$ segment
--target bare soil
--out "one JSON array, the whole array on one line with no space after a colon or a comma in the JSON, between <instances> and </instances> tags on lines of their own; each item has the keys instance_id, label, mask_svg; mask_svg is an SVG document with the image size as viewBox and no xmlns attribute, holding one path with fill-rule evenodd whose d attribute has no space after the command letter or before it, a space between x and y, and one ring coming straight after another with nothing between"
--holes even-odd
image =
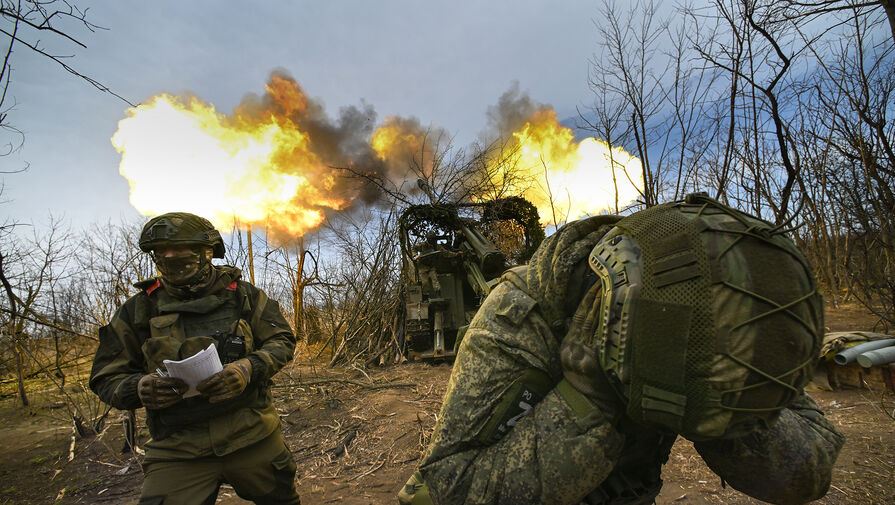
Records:
<instances>
[{"instance_id":1,"label":"bare soil","mask_svg":"<svg viewBox=\"0 0 895 505\"><path fill-rule=\"evenodd\" d=\"M277 374L275 396L285 436L298 465L298 488L304 503L360 505L396 503L395 495L419 462L436 418L450 372L450 366L413 363L362 370L354 368L330 369L303 361ZM49 395L34 402L36 406L21 408L12 397L0 399L0 504L136 504L142 479L139 455L125 449L121 420L113 415L101 437L76 438L72 453L72 427L61 401ZM835 467L831 490L819 503L833 505L856 504L895 504L895 394L885 391L882 382L867 381L872 389L822 390L813 385L809 391L831 420L848 438ZM761 503L727 487L705 465L690 443L680 438L663 472L665 484L657 504L754 504ZM828 331L870 330L877 320L856 307L828 310ZM217 503L227 505L244 504L227 485L221 491ZM139 432L145 440L145 428Z\"/></svg>"}]
</instances>

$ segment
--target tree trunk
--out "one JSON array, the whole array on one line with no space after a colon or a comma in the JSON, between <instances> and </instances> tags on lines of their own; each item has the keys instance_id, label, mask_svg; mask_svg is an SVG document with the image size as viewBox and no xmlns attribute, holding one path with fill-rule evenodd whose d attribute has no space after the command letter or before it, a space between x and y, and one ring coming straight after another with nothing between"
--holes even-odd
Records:
<instances>
[{"instance_id":1,"label":"tree trunk","mask_svg":"<svg viewBox=\"0 0 895 505\"><path fill-rule=\"evenodd\" d=\"M12 343L11 347L13 351L16 363L18 388L19 395L23 406L28 406L29 402L27 396L24 385L24 363L19 347L18 336L20 332L18 329L16 297L12 290L12 287L3 270L3 256L0 252L0 282L3 286L8 297L10 306L8 328L8 335Z\"/></svg>"},{"instance_id":2,"label":"tree trunk","mask_svg":"<svg viewBox=\"0 0 895 505\"><path fill-rule=\"evenodd\" d=\"M304 287L303 276L303 272L305 260L305 254L303 235L298 238L298 263L295 276L295 285L293 301L293 320L295 331L297 338L306 338L303 322L303 293Z\"/></svg>"},{"instance_id":3,"label":"tree trunk","mask_svg":"<svg viewBox=\"0 0 895 505\"><path fill-rule=\"evenodd\" d=\"M888 18L893 37L893 41L895 41L895 0L881 0L881 3L885 11Z\"/></svg>"},{"instance_id":4,"label":"tree trunk","mask_svg":"<svg viewBox=\"0 0 895 505\"><path fill-rule=\"evenodd\" d=\"M58 334L54 334L54 343L55 357L54 362L57 374L60 379L61 386L64 386L66 381L66 376L62 367L62 361L61 359L63 352L60 348L59 343L59 338Z\"/></svg>"},{"instance_id":5,"label":"tree trunk","mask_svg":"<svg viewBox=\"0 0 895 505\"><path fill-rule=\"evenodd\" d=\"M16 362L17 386L20 399L23 407L27 407L30 403L27 396L24 383L24 362L21 350L19 344L18 339L14 334L13 339L13 346L12 346Z\"/></svg>"}]
</instances>

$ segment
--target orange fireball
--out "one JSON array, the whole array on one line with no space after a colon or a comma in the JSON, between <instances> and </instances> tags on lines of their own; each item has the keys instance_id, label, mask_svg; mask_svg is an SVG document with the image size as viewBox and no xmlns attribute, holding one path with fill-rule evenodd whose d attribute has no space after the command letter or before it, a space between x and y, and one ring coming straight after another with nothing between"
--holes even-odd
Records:
<instances>
[{"instance_id":1,"label":"orange fireball","mask_svg":"<svg viewBox=\"0 0 895 505\"><path fill-rule=\"evenodd\" d=\"M635 201L641 195L642 181L642 167L639 160L619 147L611 148L601 140L590 138L577 142L571 130L561 125L553 109L545 107L533 111L522 126L498 144L504 147L502 156L489 159L490 166L483 167L480 176L487 178L489 188L501 188L501 194L522 195L537 207L543 224L555 226L569 220L605 212L615 213ZM415 156L422 172L416 175L430 177L433 143L418 123L389 117L387 121L372 136L373 147L381 158L387 160ZM489 195L479 194L472 198L485 199Z\"/></svg>"},{"instance_id":2,"label":"orange fireball","mask_svg":"<svg viewBox=\"0 0 895 505\"><path fill-rule=\"evenodd\" d=\"M570 129L559 124L553 109L541 109L534 113L521 130L513 134L518 150L515 169L523 173L522 180L537 181L532 185L520 189L520 193L537 207L543 223L557 225L565 221L606 212L614 213L633 202L640 196L643 187L642 166L639 160L620 147L611 148L602 140L591 138L576 142Z\"/></svg>"},{"instance_id":3,"label":"orange fireball","mask_svg":"<svg viewBox=\"0 0 895 505\"><path fill-rule=\"evenodd\" d=\"M404 189L404 179L437 178L448 137L440 128L423 128L416 119L390 117L374 131L375 113L370 106L341 108L339 122L331 122L320 105L309 99L293 78L275 74L265 87L265 95L248 97L229 115L194 97L176 97L163 93L127 111L127 117L120 122L111 142L122 156L118 171L129 181L131 205L147 216L176 210L192 212L207 217L220 229L254 226L267 230L278 242L318 229L328 212L347 209L357 201L373 201L378 195L361 185L358 178L342 177L339 169L390 179ZM604 142L590 138L577 143L571 130L560 125L553 109L543 106L512 117L528 119L502 142L508 156L488 160L479 168L492 186L502 188L502 194L522 195L537 207L545 225L554 225L589 214L616 211L637 199L643 186L640 162L620 148L610 149ZM471 198L486 198L485 194L473 194Z\"/></svg>"},{"instance_id":4,"label":"orange fireball","mask_svg":"<svg viewBox=\"0 0 895 505\"><path fill-rule=\"evenodd\" d=\"M127 112L127 117L120 122L111 142L121 154L119 172L130 182L130 199L133 206L144 215L154 215L174 210L188 211L207 217L222 229L229 229L237 221L244 226L253 224L267 228L279 235L297 236L317 228L324 220L326 211L343 209L351 202L351 192L333 192L336 181L331 168L313 151L309 135L297 125L296 120L307 109L307 99L295 82L275 76L267 87L267 107L241 107L230 117L196 98L180 98L162 94Z\"/></svg>"}]
</instances>

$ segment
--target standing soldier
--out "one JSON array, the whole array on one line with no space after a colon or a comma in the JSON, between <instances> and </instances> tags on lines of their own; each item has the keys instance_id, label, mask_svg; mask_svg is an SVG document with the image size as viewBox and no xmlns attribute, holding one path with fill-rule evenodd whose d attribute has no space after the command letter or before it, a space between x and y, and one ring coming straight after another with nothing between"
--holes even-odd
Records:
<instances>
[{"instance_id":1,"label":"standing soldier","mask_svg":"<svg viewBox=\"0 0 895 505\"><path fill-rule=\"evenodd\" d=\"M103 401L123 411L144 406L151 439L147 444L140 505L181 505L214 504L221 483L230 483L240 497L258 504L295 505L300 503L294 484L296 466L282 435L278 416L270 395L270 378L292 358L296 340L277 303L251 284L240 279L241 271L233 266L212 266L211 258L223 258L225 249L219 232L206 220L190 213L168 213L147 221L138 240L141 250L151 254L161 276L135 284L140 291L119 308L108 325L99 329L99 344L91 372L90 387ZM185 385L180 379L165 377L163 360L182 360L214 343L225 368L196 386L201 395L184 399Z\"/></svg>"},{"instance_id":2,"label":"standing soldier","mask_svg":"<svg viewBox=\"0 0 895 505\"><path fill-rule=\"evenodd\" d=\"M654 207L626 217L597 216L571 223L543 242L528 265L507 272L474 317L461 345L429 448L420 468L399 494L400 503L471 504L572 504L628 505L653 503L661 488L660 472L678 435L689 439L711 469L734 488L763 501L792 505L820 498L829 488L833 465L844 440L802 388L810 378L823 332L823 308L811 268L792 242L771 225L698 194L681 201Z\"/></svg>"}]
</instances>

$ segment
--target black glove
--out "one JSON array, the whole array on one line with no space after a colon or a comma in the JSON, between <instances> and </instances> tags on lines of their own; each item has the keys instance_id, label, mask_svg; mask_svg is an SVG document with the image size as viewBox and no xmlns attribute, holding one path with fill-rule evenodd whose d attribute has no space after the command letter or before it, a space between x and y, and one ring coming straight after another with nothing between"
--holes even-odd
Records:
<instances>
[{"instance_id":1,"label":"black glove","mask_svg":"<svg viewBox=\"0 0 895 505\"><path fill-rule=\"evenodd\" d=\"M187 391L187 386L185 382L179 378L167 377L163 377L156 373L152 373L144 376L139 381L137 387L138 395L144 407L148 409L161 409L172 406L183 399L183 393Z\"/></svg>"},{"instance_id":2,"label":"black glove","mask_svg":"<svg viewBox=\"0 0 895 505\"><path fill-rule=\"evenodd\" d=\"M568 331L561 345L560 355L565 380L597 407L607 418L616 419L623 413L625 407L621 399L610 384L599 362L598 351L599 341L596 333L600 316L601 292L602 288L600 282L596 282L587 292L576 310Z\"/></svg>"},{"instance_id":3,"label":"black glove","mask_svg":"<svg viewBox=\"0 0 895 505\"><path fill-rule=\"evenodd\" d=\"M225 365L222 371L210 377L197 385L197 390L203 395L208 397L209 402L215 403L227 400L235 397L242 393L246 388L251 378L252 364L246 357L237 361Z\"/></svg>"}]
</instances>

